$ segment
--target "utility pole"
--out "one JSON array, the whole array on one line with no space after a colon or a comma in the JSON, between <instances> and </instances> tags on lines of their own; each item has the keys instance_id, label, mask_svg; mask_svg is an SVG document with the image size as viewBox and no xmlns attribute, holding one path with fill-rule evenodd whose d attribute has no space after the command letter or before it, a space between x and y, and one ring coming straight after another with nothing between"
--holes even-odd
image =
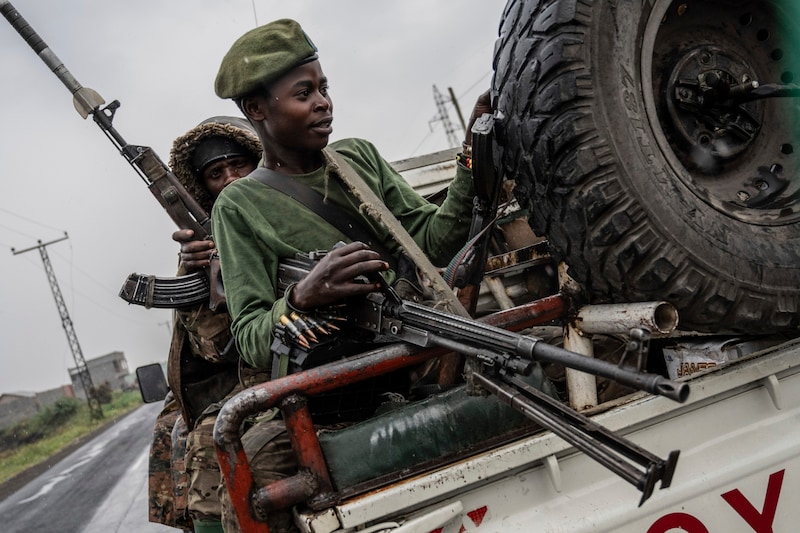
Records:
<instances>
[{"instance_id":1,"label":"utility pole","mask_svg":"<svg viewBox=\"0 0 800 533\"><path fill-rule=\"evenodd\" d=\"M449 117L446 105L446 99L439 91L435 84L433 86L434 98L437 108L438 113L430 122L442 121L450 146L455 147L460 146L460 143L455 133L454 127Z\"/></svg>"},{"instance_id":2,"label":"utility pole","mask_svg":"<svg viewBox=\"0 0 800 533\"><path fill-rule=\"evenodd\" d=\"M68 239L66 231L64 237L45 243L38 239L38 245L18 251L11 247L12 255L18 255L35 249L39 250L50 285L72 353L80 381L86 395L90 413L93 418L103 418L103 413L87 365L84 358L71 320L48 255L46 246Z\"/></svg>"},{"instance_id":3,"label":"utility pole","mask_svg":"<svg viewBox=\"0 0 800 533\"><path fill-rule=\"evenodd\" d=\"M457 99L452 88L453 87L448 87L448 92L450 96L450 100L455 110L460 122L463 132L466 132L466 124Z\"/></svg>"}]
</instances>

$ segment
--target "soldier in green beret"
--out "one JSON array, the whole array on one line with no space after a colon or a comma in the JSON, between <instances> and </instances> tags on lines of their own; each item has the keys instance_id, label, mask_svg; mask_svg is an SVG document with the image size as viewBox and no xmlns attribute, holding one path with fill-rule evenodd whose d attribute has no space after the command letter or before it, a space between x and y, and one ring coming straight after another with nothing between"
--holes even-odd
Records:
<instances>
[{"instance_id":1,"label":"soldier in green beret","mask_svg":"<svg viewBox=\"0 0 800 533\"><path fill-rule=\"evenodd\" d=\"M401 248L386 227L366 213L360 200L345 186L325 147L345 160L394 215L434 265L444 266L465 243L470 225L474 192L470 166L471 124L483 113L491 113L488 92L481 96L473 110L457 172L441 205L432 204L415 192L366 139L345 139L329 144L333 120L333 105L316 47L297 22L283 18L250 31L236 41L221 62L215 84L218 97L233 99L257 132L263 148L262 166L320 194L343 215L359 222L368 233L373 246L354 240L309 208L251 176L238 180L224 189L213 208L212 223L220 257L228 307L233 320L232 329L242 358L256 368L272 370L274 328L281 326L281 319L294 311L305 312L380 289L376 283L364 283L354 278L383 271L391 282L396 276L390 268L399 259ZM249 460L258 484L293 474L295 467L285 434L272 430L276 437L266 444L259 438L261 451ZM280 294L277 279L279 261L313 250L330 250L302 281ZM288 511L269 514L270 531L295 531ZM228 532L236 527L223 498L223 525ZM339 240L350 244L333 249Z\"/></svg>"}]
</instances>

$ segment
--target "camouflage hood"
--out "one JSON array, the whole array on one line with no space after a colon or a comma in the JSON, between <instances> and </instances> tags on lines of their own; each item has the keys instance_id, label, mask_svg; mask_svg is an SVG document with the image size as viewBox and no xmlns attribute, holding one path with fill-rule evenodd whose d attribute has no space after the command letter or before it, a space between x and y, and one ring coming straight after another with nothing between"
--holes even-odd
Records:
<instances>
[{"instance_id":1,"label":"camouflage hood","mask_svg":"<svg viewBox=\"0 0 800 533\"><path fill-rule=\"evenodd\" d=\"M260 142L251 126L244 118L217 116L208 119L175 140L170 155L169 165L178 180L209 214L213 204L213 199L202 183L195 174L190 163L192 155L199 141L211 136L221 136L229 138L239 143L254 155L256 159L260 159L262 150Z\"/></svg>"}]
</instances>

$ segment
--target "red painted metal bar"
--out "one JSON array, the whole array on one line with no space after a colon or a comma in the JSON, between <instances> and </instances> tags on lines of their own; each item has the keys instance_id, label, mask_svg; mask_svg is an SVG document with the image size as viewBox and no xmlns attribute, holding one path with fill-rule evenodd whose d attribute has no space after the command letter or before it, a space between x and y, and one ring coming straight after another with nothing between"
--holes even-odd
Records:
<instances>
[{"instance_id":1,"label":"red painted metal bar","mask_svg":"<svg viewBox=\"0 0 800 533\"><path fill-rule=\"evenodd\" d=\"M254 491L249 501L254 520L268 516L268 513L276 510L289 508L297 503L309 500L313 496L318 493L319 484L313 473L306 469L300 469L295 475L270 482L269 484ZM242 531L250 531L243 528Z\"/></svg>"},{"instance_id":2,"label":"red painted metal bar","mask_svg":"<svg viewBox=\"0 0 800 533\"><path fill-rule=\"evenodd\" d=\"M250 500L254 509L264 517L270 510L287 508L301 501L311 501L313 496L324 497L333 493L333 485L328 472L326 463L307 404L307 397L296 394L292 394L282 401L280 405L290 441L297 458L298 474L284 480L288 490L280 493L281 486L274 482L257 490Z\"/></svg>"},{"instance_id":3,"label":"red painted metal bar","mask_svg":"<svg viewBox=\"0 0 800 533\"><path fill-rule=\"evenodd\" d=\"M250 502L250 496L254 486L252 472L244 450L239 439L238 447L234 446L229 447L224 462L220 459L220 469L228 491L232 505L235 511L241 531L256 533L270 533L270 529L266 522L258 521L251 511ZM219 459L221 453L217 447L217 454Z\"/></svg>"},{"instance_id":4,"label":"red painted metal bar","mask_svg":"<svg viewBox=\"0 0 800 533\"><path fill-rule=\"evenodd\" d=\"M228 400L219 413L214 427L214 440L222 474L242 530L263 533L270 533L267 524L256 519L253 512L253 496L259 491L258 502L273 501L279 495L272 489L255 487L249 463L244 452L240 436L241 425L248 416L270 409L290 395L315 395L423 362L428 359L449 352L442 348L422 349L403 343L391 345L251 387ZM309 481L309 472L315 482L330 483L321 450L313 451L320 446L312 425L311 430L293 427L287 428L290 434L303 435L292 439L293 448L303 466L303 477L287 483L295 485L288 487L279 485L281 505L287 507L306 500L305 489L297 487ZM512 331L517 331L564 317L567 306L565 298L558 294L481 318L483 322ZM305 422L303 414L287 418L287 426L296 418L301 426L311 422L310 417Z\"/></svg>"},{"instance_id":5,"label":"red painted metal bar","mask_svg":"<svg viewBox=\"0 0 800 533\"><path fill-rule=\"evenodd\" d=\"M478 319L484 323L511 331L518 331L550 322L554 320L563 319L566 315L568 306L566 297L556 294L522 305L494 313Z\"/></svg>"},{"instance_id":6,"label":"red painted metal bar","mask_svg":"<svg viewBox=\"0 0 800 533\"><path fill-rule=\"evenodd\" d=\"M307 399L299 395L291 395L280 404L286 423L287 431L293 448L296 452L298 465L300 468L307 469L314 473L319 483L319 490L326 491L332 491L333 485L328 473L326 463L307 404Z\"/></svg>"}]
</instances>

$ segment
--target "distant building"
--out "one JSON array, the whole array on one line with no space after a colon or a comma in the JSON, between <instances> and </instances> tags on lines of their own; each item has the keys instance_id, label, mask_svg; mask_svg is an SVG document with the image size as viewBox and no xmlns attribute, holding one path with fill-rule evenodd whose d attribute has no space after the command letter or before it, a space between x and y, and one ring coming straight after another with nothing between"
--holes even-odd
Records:
<instances>
[{"instance_id":1,"label":"distant building","mask_svg":"<svg viewBox=\"0 0 800 533\"><path fill-rule=\"evenodd\" d=\"M36 415L41 409L53 404L61 398L76 397L72 385L64 385L45 391L36 393L32 392L13 392L0 394L0 428L10 426L16 423Z\"/></svg>"},{"instance_id":2,"label":"distant building","mask_svg":"<svg viewBox=\"0 0 800 533\"><path fill-rule=\"evenodd\" d=\"M34 392L15 392L0 394L0 427L6 427L20 421L31 417L37 413L39 409Z\"/></svg>"},{"instance_id":3,"label":"distant building","mask_svg":"<svg viewBox=\"0 0 800 533\"><path fill-rule=\"evenodd\" d=\"M127 361L123 352L119 351L115 351L106 355L87 360L86 365L93 383L96 388L107 382L111 390L125 390L127 377L130 374ZM69 373L76 396L85 400L86 396L77 368L69 368Z\"/></svg>"},{"instance_id":4,"label":"distant building","mask_svg":"<svg viewBox=\"0 0 800 533\"><path fill-rule=\"evenodd\" d=\"M62 385L62 386L48 390L36 393L37 400L40 406L43 407L54 404L57 401L62 398L75 398L75 392L72 385Z\"/></svg>"}]
</instances>

